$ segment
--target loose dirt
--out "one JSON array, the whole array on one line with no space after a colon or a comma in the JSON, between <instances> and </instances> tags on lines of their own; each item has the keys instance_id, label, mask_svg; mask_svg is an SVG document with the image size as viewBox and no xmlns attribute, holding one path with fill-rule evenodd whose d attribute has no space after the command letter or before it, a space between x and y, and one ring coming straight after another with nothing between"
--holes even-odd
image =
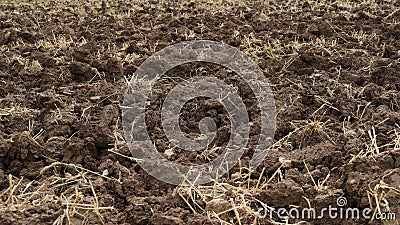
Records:
<instances>
[{"instance_id":1,"label":"loose dirt","mask_svg":"<svg viewBox=\"0 0 400 225\"><path fill-rule=\"evenodd\" d=\"M400 218L400 46L399 1L316 1L281 3L270 1L259 2L213 1L170 2L142 1L90 1L84 2L55 0L30 2L18 1L0 1L0 224L256 224L270 224L283 221L274 214L272 218L256 218L256 213L264 204L277 208L338 207L337 199L344 196L347 208L371 208L373 213L394 213ZM132 157L124 141L121 120L121 107L127 83L141 63L155 52L178 42L199 39L219 41L239 48L257 63L270 83L276 101L277 125L274 144L262 165L250 174L246 169L260 131L259 109L249 88L238 76L225 68L205 63L182 65L169 71L156 85L146 112L149 133L158 150L171 160L185 164L202 164L218 156L220 150L187 153L172 147L162 130L160 119L160 105L168 92L182 79L197 76L215 76L236 87L248 108L251 124L251 141L238 165L214 183L199 187L178 187L161 182L147 174ZM218 102L204 98L197 98L184 105L180 122L183 131L193 138L199 133L198 122L206 116L212 117L217 123L217 135L212 145L222 147L229 141L230 125L225 109ZM288 219L290 223L305 221L311 224L398 224L399 220L337 219L324 218L320 219Z\"/></svg>"}]
</instances>

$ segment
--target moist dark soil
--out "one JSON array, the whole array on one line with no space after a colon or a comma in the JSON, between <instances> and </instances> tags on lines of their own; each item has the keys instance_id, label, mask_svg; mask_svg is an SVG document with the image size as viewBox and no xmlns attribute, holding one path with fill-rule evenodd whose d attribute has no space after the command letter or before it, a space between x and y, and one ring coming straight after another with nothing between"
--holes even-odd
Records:
<instances>
[{"instance_id":1,"label":"moist dark soil","mask_svg":"<svg viewBox=\"0 0 400 225\"><path fill-rule=\"evenodd\" d=\"M337 205L339 196L347 199L347 207L380 209L400 215L400 4L394 1L358 2L301 2L291 5L272 1L235 3L230 1L214 2L169 2L143 1L125 2L121 1L69 2L58 1L30 2L0 1L0 167L0 224L222 224L207 208L207 202L200 199L192 209L177 192L176 187L157 180L145 172L131 156L123 137L121 121L121 108L127 83L141 63L155 52L181 41L202 39L218 41L234 46L246 53L259 65L272 88L276 104L277 120L274 145L261 166L245 182L265 181L273 177L267 186L252 196L274 208L295 206L320 208ZM194 63L173 68L157 82L146 111L146 119L150 136L158 150L163 153L172 148L173 152L168 159L185 164L201 164L210 161L221 152L217 151L205 156L202 152L186 152L172 147L162 130L160 119L160 107L166 95L182 79L197 76L209 76L216 77L236 87L247 108L251 124L251 141L241 160L242 166L250 161L260 130L260 111L253 94L243 80L226 68L206 63ZM223 106L213 99L197 98L185 104L180 121L181 128L190 138L200 134L198 123L203 117L212 117L217 125L217 134L212 146L223 147L229 139L230 129L229 118ZM309 224L398 224L399 220L335 219L324 218L315 220L305 219ZM59 201L76 200L82 195L88 198L79 198L82 203L94 204L91 199L97 199L99 207L114 207L110 209L88 211L83 206L73 215L68 213L70 209ZM238 165L218 181L238 186L231 178L241 169ZM42 187L23 207L13 207L13 203L24 202L24 188L32 193ZM223 218L231 224L239 224L238 218L232 210ZM251 224L255 221L243 218L240 224ZM259 220L259 224L272 224L270 220ZM84 176L73 178L78 172L86 172ZM226 199L239 197L229 192ZM17 187L10 199L10 188ZM278 168L282 177L274 176ZM302 219L290 219L292 224ZM67 181L76 185L71 189ZM260 205L252 205L256 212ZM282 222L275 215L273 220ZM52 201L49 196L56 196Z\"/></svg>"}]
</instances>

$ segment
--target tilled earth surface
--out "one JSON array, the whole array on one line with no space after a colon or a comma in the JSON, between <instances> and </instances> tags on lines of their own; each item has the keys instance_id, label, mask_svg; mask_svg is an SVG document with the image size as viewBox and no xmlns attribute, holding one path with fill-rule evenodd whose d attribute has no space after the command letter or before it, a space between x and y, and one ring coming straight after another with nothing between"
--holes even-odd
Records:
<instances>
[{"instance_id":1,"label":"tilled earth surface","mask_svg":"<svg viewBox=\"0 0 400 225\"><path fill-rule=\"evenodd\" d=\"M270 218L256 218L256 213L263 203L276 208L338 207L337 198L348 201L342 208L372 208L371 214L392 212L400 217L400 7L399 1L346 1L277 3L271 0L257 3L229 1L168 2L144 1L109 1L67 2L62 0L38 2L0 1L0 224L256 224L269 224L284 221L275 214ZM141 63L155 52L178 42L198 39L220 41L239 48L257 63L270 83L276 101L277 119L275 142L261 167L249 174L245 167L252 155L252 142L238 165L214 183L205 186L185 188L166 184L152 177L142 170L130 153L124 141L121 123L121 108L127 83ZM220 151L184 153L178 149L173 149L161 130L159 106L168 91L182 79L194 76L215 76L235 86L248 107L251 121L251 136L257 137L260 127L257 105L243 80L224 68L202 62L173 68L157 85L146 113L149 133L157 148L172 160L184 163L203 163L213 159ZM229 122L223 107L210 99L199 98L187 103L182 112L181 124L183 132L198 134L198 121L206 115L217 120L218 132L213 146L224 146L228 140ZM370 220L363 218L331 218L326 217L319 219L288 219L290 223L305 221L312 224L398 224L398 220Z\"/></svg>"}]
</instances>

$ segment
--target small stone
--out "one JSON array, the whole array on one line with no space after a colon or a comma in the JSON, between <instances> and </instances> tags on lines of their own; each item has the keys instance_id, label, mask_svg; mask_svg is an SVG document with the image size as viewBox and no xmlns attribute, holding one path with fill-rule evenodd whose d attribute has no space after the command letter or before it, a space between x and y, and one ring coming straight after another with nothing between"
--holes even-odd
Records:
<instances>
[{"instance_id":1,"label":"small stone","mask_svg":"<svg viewBox=\"0 0 400 225\"><path fill-rule=\"evenodd\" d=\"M109 175L109 171L106 169L102 172L102 176L108 176Z\"/></svg>"},{"instance_id":2,"label":"small stone","mask_svg":"<svg viewBox=\"0 0 400 225\"><path fill-rule=\"evenodd\" d=\"M168 149L164 151L164 154L168 157L170 157L174 155L175 154L173 150L172 149Z\"/></svg>"},{"instance_id":3,"label":"small stone","mask_svg":"<svg viewBox=\"0 0 400 225\"><path fill-rule=\"evenodd\" d=\"M205 210L208 211L217 213L217 214L228 210L232 208L231 204L227 200L219 198L215 199L213 199L207 202Z\"/></svg>"},{"instance_id":4,"label":"small stone","mask_svg":"<svg viewBox=\"0 0 400 225\"><path fill-rule=\"evenodd\" d=\"M356 180L354 179L352 179L347 182L347 183L351 185L355 184L356 182Z\"/></svg>"}]
</instances>

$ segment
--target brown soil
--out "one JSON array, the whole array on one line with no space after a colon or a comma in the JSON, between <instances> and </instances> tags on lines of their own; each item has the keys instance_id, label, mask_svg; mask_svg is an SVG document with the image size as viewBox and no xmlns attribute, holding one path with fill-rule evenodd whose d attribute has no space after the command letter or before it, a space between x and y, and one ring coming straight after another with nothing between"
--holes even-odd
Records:
<instances>
[{"instance_id":1,"label":"brown soil","mask_svg":"<svg viewBox=\"0 0 400 225\"><path fill-rule=\"evenodd\" d=\"M139 1L129 2L118 1L70 2L57 0L32 3L19 1L1 1L0 9L0 224L220 224L222 219L231 224L240 224L251 224L255 221L252 213L262 207L255 199L277 208L294 206L319 208L336 205L337 197L346 197L348 207L380 209L384 212L389 210L400 217L400 44L399 3L395 1L369 1L321 3L312 1L289 4L272 1L239 3L235 1L207 1L176 3ZM240 49L254 59L264 72L274 92L277 112L277 127L274 144L262 166L247 176L244 166L249 160L259 132L259 110L246 83L224 68L202 63L183 65L168 72L167 76L176 78L159 81L146 113L150 136L161 153L172 147L161 130L159 107L168 92L180 79L195 76L215 76L237 87L249 111L253 141L238 165L216 183L198 189L178 187L166 184L148 175L131 156L124 141L121 123L121 106L127 81L144 60L156 51L179 41L205 39L224 42ZM218 132L213 144L220 147L226 145L230 126L224 107L209 99L199 98L186 104L182 111L181 126L189 136L199 134L198 123L204 116L210 116L216 121ZM191 164L205 163L220 153L185 152L175 149L169 160ZM310 224L399 224L398 220L334 219L325 218L317 220L307 219ZM241 197L249 200L246 205L224 213L241 202ZM270 220L258 220L259 224L270 224L274 221L282 222L275 216ZM207 188L217 187L219 198ZM290 223L302 221L294 219Z\"/></svg>"}]
</instances>

